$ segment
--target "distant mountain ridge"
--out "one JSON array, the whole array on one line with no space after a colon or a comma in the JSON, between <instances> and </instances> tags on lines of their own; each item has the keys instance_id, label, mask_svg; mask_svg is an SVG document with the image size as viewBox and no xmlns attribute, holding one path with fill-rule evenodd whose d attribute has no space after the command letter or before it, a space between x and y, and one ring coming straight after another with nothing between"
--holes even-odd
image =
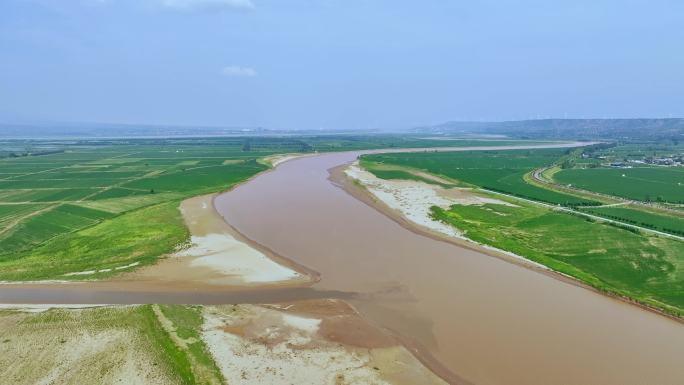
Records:
<instances>
[{"instance_id":1,"label":"distant mountain ridge","mask_svg":"<svg viewBox=\"0 0 684 385\"><path fill-rule=\"evenodd\" d=\"M643 118L641 119L550 119L492 122L448 122L441 124L416 128L411 131L415 132L436 134L475 134L504 135L513 137L575 139L672 139L679 140L684 139L684 118Z\"/></svg>"},{"instance_id":2,"label":"distant mountain ridge","mask_svg":"<svg viewBox=\"0 0 684 385\"><path fill-rule=\"evenodd\" d=\"M295 129L279 129L259 127L229 127L155 125L137 124L75 123L42 123L30 124L0 123L0 139L64 138L109 138L206 137L255 136L271 136L349 134L410 134L414 135L449 136L453 135L500 136L515 138L548 139L581 139L594 140L599 139L616 140L643 139L650 140L667 139L684 141L684 118L644 118L642 119L547 119L493 122L453 121L435 125L397 129L388 128L380 129L315 130Z\"/></svg>"}]
</instances>

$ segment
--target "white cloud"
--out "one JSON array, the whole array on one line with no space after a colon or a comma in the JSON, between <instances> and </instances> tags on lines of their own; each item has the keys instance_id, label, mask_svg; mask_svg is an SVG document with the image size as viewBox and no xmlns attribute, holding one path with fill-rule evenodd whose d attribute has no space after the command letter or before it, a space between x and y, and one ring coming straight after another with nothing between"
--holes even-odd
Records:
<instances>
[{"instance_id":1,"label":"white cloud","mask_svg":"<svg viewBox=\"0 0 684 385\"><path fill-rule=\"evenodd\" d=\"M235 77L256 77L258 74L256 70L250 67L234 66L226 66L220 71L224 76Z\"/></svg>"},{"instance_id":2,"label":"white cloud","mask_svg":"<svg viewBox=\"0 0 684 385\"><path fill-rule=\"evenodd\" d=\"M163 8L172 9L181 11L204 10L250 10L256 8L252 0L145 0L147 4ZM121 3L136 4L141 0L74 0L80 3L87 6L105 5L110 4ZM55 0L32 0L48 3Z\"/></svg>"},{"instance_id":3,"label":"white cloud","mask_svg":"<svg viewBox=\"0 0 684 385\"><path fill-rule=\"evenodd\" d=\"M154 0L163 6L170 8L182 10L205 9L252 9L255 7L252 0Z\"/></svg>"}]
</instances>

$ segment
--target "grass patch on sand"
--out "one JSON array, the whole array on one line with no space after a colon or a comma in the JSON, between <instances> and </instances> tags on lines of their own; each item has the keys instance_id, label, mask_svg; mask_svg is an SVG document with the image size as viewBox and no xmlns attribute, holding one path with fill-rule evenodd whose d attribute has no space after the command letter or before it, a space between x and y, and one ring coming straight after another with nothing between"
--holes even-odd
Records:
<instances>
[{"instance_id":1,"label":"grass patch on sand","mask_svg":"<svg viewBox=\"0 0 684 385\"><path fill-rule=\"evenodd\" d=\"M370 161L363 158L360 161L360 166L369 171L379 178L389 180L411 180L423 182L425 183L438 185L445 188L455 187L458 183L447 184L438 182L433 179L420 176L415 170L411 170L405 167L389 165Z\"/></svg>"},{"instance_id":2,"label":"grass patch on sand","mask_svg":"<svg viewBox=\"0 0 684 385\"><path fill-rule=\"evenodd\" d=\"M146 305L140 311L145 314L143 327L150 339L152 339L167 361L177 375L180 383L184 385L198 385L192 372L192 368L190 360L185 351L180 348L173 340L170 334L164 328L153 309L153 305Z\"/></svg>"},{"instance_id":3,"label":"grass patch on sand","mask_svg":"<svg viewBox=\"0 0 684 385\"><path fill-rule=\"evenodd\" d=\"M202 309L198 306L164 305L159 305L158 308L161 314L163 326L171 338L176 350L182 352L187 359L191 376L196 384L204 384L219 385L225 382L221 373L204 342L201 338L200 332L203 322Z\"/></svg>"},{"instance_id":4,"label":"grass patch on sand","mask_svg":"<svg viewBox=\"0 0 684 385\"><path fill-rule=\"evenodd\" d=\"M162 305L141 305L137 306L110 306L81 309L52 309L36 313L11 310L0 310L0 384L26 385L40 383L75 384L103 383L142 384L220 385L226 383L200 336L203 320L200 306Z\"/></svg>"},{"instance_id":5,"label":"grass patch on sand","mask_svg":"<svg viewBox=\"0 0 684 385\"><path fill-rule=\"evenodd\" d=\"M161 328L149 305L139 306L125 306L79 309L53 309L38 313L29 313L8 310L0 311L0 384L25 385L43 383L68 384L118 383L127 384L195 384L184 380L185 372L173 351L169 346L170 339Z\"/></svg>"}]
</instances>

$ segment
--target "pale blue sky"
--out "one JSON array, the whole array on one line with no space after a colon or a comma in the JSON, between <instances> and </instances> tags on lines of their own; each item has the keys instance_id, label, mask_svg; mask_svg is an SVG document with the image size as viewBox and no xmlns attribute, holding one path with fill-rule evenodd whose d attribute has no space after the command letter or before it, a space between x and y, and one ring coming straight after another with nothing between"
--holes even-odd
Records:
<instances>
[{"instance_id":1,"label":"pale blue sky","mask_svg":"<svg viewBox=\"0 0 684 385\"><path fill-rule=\"evenodd\" d=\"M1 0L0 5L0 121L74 121L192 125L261 126L276 128L379 128L412 126L451 120L501 120L546 117L650 117L684 116L684 1L591 0L409 1L397 0Z\"/></svg>"}]
</instances>

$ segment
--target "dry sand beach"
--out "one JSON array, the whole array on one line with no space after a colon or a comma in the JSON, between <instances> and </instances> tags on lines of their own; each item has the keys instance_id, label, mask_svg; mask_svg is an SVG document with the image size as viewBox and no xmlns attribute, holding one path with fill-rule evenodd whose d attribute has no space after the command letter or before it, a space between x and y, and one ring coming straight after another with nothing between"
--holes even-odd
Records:
<instances>
[{"instance_id":1,"label":"dry sand beach","mask_svg":"<svg viewBox=\"0 0 684 385\"><path fill-rule=\"evenodd\" d=\"M467 205L480 205L490 203L512 206L513 204L471 189L458 187L448 188L419 181L405 180L384 180L361 168L358 161L331 170L331 181L344 187L345 191L376 209L410 230L441 240L445 240L460 246L470 248L482 253L524 266L542 271L550 270L545 266L527 259L521 256L472 241L454 227L435 220L430 215L430 207L435 206L447 209L454 204ZM437 182L447 184L451 182L422 172L420 177L433 179ZM562 279L571 278L563 276Z\"/></svg>"},{"instance_id":2,"label":"dry sand beach","mask_svg":"<svg viewBox=\"0 0 684 385\"><path fill-rule=\"evenodd\" d=\"M228 225L214 209L213 200L216 194L211 194L183 200L180 207L185 223L191 234L190 244L168 257L155 264L122 276L121 280L136 282L147 282L151 284L168 283L195 283L200 285L233 286L252 286L260 287L272 285L281 286L305 286L317 280L316 273L294 263L245 240Z\"/></svg>"}]
</instances>

